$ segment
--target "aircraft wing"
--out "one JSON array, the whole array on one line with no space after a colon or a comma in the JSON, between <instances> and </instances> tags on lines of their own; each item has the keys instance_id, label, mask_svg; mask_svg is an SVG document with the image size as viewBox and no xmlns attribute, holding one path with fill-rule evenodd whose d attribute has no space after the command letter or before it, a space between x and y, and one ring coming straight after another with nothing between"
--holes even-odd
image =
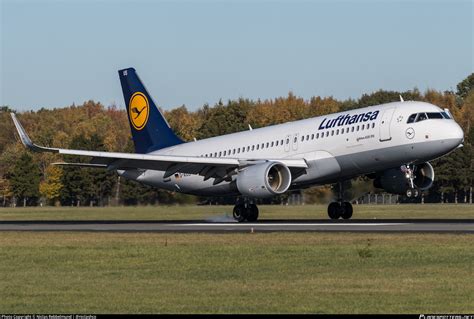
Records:
<instances>
[{"instance_id":1,"label":"aircraft wing","mask_svg":"<svg viewBox=\"0 0 474 319\"><path fill-rule=\"evenodd\" d=\"M163 155L110 152L92 151L52 148L40 146L33 143L29 137L14 113L10 113L21 140L26 147L36 152L52 152L67 155L84 156L90 158L89 163L53 163L57 165L91 167L104 168L111 170L146 169L165 171L164 179L178 172L203 175L206 179L211 178L215 178L220 181L228 177L239 168L267 161L278 161L288 166L291 170L300 171L308 167L305 159L247 159L225 158L214 158L194 156L185 156Z\"/></svg>"}]
</instances>

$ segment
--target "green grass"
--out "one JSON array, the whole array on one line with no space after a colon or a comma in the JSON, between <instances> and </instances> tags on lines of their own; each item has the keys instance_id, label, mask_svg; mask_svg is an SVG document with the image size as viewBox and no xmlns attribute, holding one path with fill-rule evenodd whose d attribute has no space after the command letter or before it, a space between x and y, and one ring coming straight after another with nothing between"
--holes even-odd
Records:
<instances>
[{"instance_id":1,"label":"green grass","mask_svg":"<svg viewBox=\"0 0 474 319\"><path fill-rule=\"evenodd\" d=\"M474 251L472 247L473 235L426 234L275 233L233 234L79 233L58 233L4 232L0 235L0 312L9 313L283 313L474 313Z\"/></svg>"},{"instance_id":2,"label":"green grass","mask_svg":"<svg viewBox=\"0 0 474 319\"><path fill-rule=\"evenodd\" d=\"M232 206L190 206L151 206L129 207L108 207L100 208L78 207L8 208L0 208L0 221L5 220L173 220L196 219L210 219L227 215L232 217ZM436 204L414 205L402 204L400 205L354 205L354 212L353 219L375 219L398 218L451 218L456 219L463 218L474 219L474 205L460 204ZM270 206L259 206L261 219L327 219L327 205L282 206L278 205Z\"/></svg>"}]
</instances>

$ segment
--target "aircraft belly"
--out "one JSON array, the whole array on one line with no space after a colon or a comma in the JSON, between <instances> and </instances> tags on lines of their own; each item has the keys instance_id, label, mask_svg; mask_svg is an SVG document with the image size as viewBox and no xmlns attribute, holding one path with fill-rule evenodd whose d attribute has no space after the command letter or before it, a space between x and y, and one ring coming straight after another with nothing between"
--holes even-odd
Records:
<instances>
[{"instance_id":1,"label":"aircraft belly","mask_svg":"<svg viewBox=\"0 0 474 319\"><path fill-rule=\"evenodd\" d=\"M147 185L171 191L189 194L207 196L216 196L234 194L236 189L232 185L232 183L224 182L214 185L213 184L214 179L210 179L205 182L203 176L189 174L177 173L170 177L165 179L163 177L165 172L152 170L127 170L121 174L123 177L134 180Z\"/></svg>"},{"instance_id":2,"label":"aircraft belly","mask_svg":"<svg viewBox=\"0 0 474 319\"><path fill-rule=\"evenodd\" d=\"M334 156L327 152L315 152L302 154L308 163L307 173L295 179L293 184L292 189L296 189L300 186L317 185L336 182L340 180L352 178L359 175L368 174L400 166L409 163L419 163L432 160L446 153L446 147L443 149L440 141L428 141L426 142L414 143L380 148L376 149L355 151L347 154ZM323 153L330 154L323 158L314 158L315 153L321 154Z\"/></svg>"},{"instance_id":3,"label":"aircraft belly","mask_svg":"<svg viewBox=\"0 0 474 319\"><path fill-rule=\"evenodd\" d=\"M324 151L316 151L314 152L310 152L303 154L298 154L298 156L302 156L307 161L308 167L306 170L306 174L300 176L294 180L294 184L305 183L311 181L317 181L321 179L333 178L338 177L341 171L341 168L338 161L336 159L331 153Z\"/></svg>"},{"instance_id":4,"label":"aircraft belly","mask_svg":"<svg viewBox=\"0 0 474 319\"><path fill-rule=\"evenodd\" d=\"M354 164L357 168L356 174L366 174L391 168L400 166L409 163L419 163L432 160L447 152L440 148L440 141L428 141L387 147L349 154L335 157L341 166L341 177L354 175Z\"/></svg>"},{"instance_id":5,"label":"aircraft belly","mask_svg":"<svg viewBox=\"0 0 474 319\"><path fill-rule=\"evenodd\" d=\"M445 141L428 141L416 143L406 144L384 147L370 150L361 150L334 156L328 151L316 151L293 155L293 157L304 158L308 164L306 173L295 178L292 184L291 189L331 183L361 175L385 170L409 163L419 163L429 161L442 155L449 149L454 148L454 143L449 143ZM234 178L232 182L222 182L213 186L214 178L204 181L203 176L189 174L177 173L164 180L164 171L134 169L117 172L125 178L135 180L141 183L167 190L196 195L207 196L239 195Z\"/></svg>"}]
</instances>

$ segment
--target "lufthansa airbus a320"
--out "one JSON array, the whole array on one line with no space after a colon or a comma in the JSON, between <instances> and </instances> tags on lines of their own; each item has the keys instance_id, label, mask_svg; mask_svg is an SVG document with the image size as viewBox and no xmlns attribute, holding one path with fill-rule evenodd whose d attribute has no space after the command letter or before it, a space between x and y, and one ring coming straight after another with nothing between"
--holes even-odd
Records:
<instances>
[{"instance_id":1,"label":"lufthansa airbus a320","mask_svg":"<svg viewBox=\"0 0 474 319\"><path fill-rule=\"evenodd\" d=\"M266 198L315 185L334 183L339 185L338 200L328 205L328 214L331 219L352 218L353 206L343 198L343 182L364 174L374 179L374 185L388 192L415 197L432 186L435 172L429 162L462 146L463 132L448 111L426 102L403 101L374 106L220 136L186 143L175 134L147 91L133 68L119 70L119 74L136 153L101 152L44 147L33 144L15 115L11 115L23 144L35 151L90 157L89 163L55 163L62 165L71 165L102 168L115 171L125 178L163 189L195 195L213 196L232 195L237 197L237 203L233 210L233 217L240 222L258 220L258 209L254 202L259 198Z\"/></svg>"}]
</instances>

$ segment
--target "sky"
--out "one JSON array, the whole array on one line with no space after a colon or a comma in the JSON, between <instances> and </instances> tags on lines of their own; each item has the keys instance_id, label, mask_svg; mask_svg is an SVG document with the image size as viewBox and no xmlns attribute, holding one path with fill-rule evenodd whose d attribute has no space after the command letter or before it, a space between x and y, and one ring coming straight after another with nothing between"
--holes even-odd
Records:
<instances>
[{"instance_id":1,"label":"sky","mask_svg":"<svg viewBox=\"0 0 474 319\"><path fill-rule=\"evenodd\" d=\"M289 91L308 99L312 96L333 96L339 99L356 98L379 89L396 90L420 89L455 90L457 84L474 71L473 22L473 0L448 0L314 1L89 1L24 1L0 0L0 103L21 111L81 104L90 99L109 105L124 106L117 70L133 66L156 102L166 110L185 104L192 111L206 103L213 105L219 101L239 98L264 99L287 95Z\"/></svg>"}]
</instances>

